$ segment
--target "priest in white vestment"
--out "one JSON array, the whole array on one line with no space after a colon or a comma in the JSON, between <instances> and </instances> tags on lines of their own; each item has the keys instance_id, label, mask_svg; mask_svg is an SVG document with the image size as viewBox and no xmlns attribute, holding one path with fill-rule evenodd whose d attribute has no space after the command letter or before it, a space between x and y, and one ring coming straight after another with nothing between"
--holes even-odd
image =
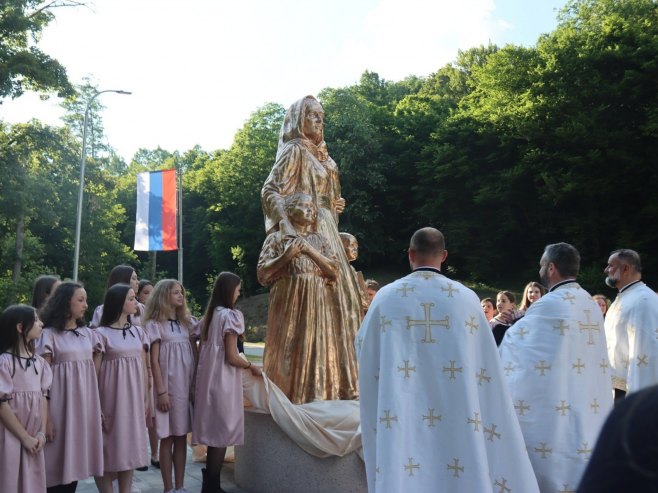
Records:
<instances>
[{"instance_id":1,"label":"priest in white vestment","mask_svg":"<svg viewBox=\"0 0 658 493\"><path fill-rule=\"evenodd\" d=\"M540 261L540 277L543 284L549 288L549 292L530 306L525 315L507 331L500 347L503 368L522 430L529 455L542 493L575 492L595 444L599 432L613 404L611 378L601 311L589 293L576 282L581 256L573 246L563 242L546 246Z\"/></svg>"},{"instance_id":2,"label":"priest in white vestment","mask_svg":"<svg viewBox=\"0 0 658 493\"><path fill-rule=\"evenodd\" d=\"M613 372L613 383L616 391L633 392L658 383L658 295L641 280L641 261L638 253L628 248L611 252L606 269L606 284L619 290L618 295L606 313L605 328L611 367Z\"/></svg>"},{"instance_id":3,"label":"priest in white vestment","mask_svg":"<svg viewBox=\"0 0 658 493\"><path fill-rule=\"evenodd\" d=\"M442 275L439 268L447 255L443 235L435 228L423 228L413 235L408 253L413 273L382 288L372 302L355 340L359 367L361 430L369 493L437 492L454 493L534 493L538 489L509 393L504 383L502 369L494 340L476 294L465 286Z\"/></svg>"}]
</instances>

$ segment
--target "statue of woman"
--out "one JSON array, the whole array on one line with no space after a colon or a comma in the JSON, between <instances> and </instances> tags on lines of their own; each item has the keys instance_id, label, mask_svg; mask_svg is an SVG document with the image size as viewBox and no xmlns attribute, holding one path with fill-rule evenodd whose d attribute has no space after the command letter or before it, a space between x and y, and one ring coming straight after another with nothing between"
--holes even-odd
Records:
<instances>
[{"instance_id":1,"label":"statue of woman","mask_svg":"<svg viewBox=\"0 0 658 493\"><path fill-rule=\"evenodd\" d=\"M338 387L338 396L328 395L324 399L358 399L358 379L356 359L353 341L360 322L360 296L338 230L338 216L345 209L345 201L341 196L338 170L335 162L329 157L323 134L324 112L318 101L312 96L307 96L292 105L287 112L280 134L276 161L261 191L261 196L267 234L278 231L283 238L294 239L298 234L285 213L285 198L299 191L311 197L317 209L316 231L324 237L335 257L337 264L336 282L326 286L326 304L314 308L296 303L288 304L284 299L278 307L270 303L269 312L298 308L302 306L317 312L315 318L320 325L325 318L319 311L330 310L332 322L326 330L331 331L337 342L337 354L326 355L337 362L338 375L327 375ZM277 367L285 362L267 356L281 353L280 349L274 346L278 343L267 336L263 367L268 376L278 373Z\"/></svg>"}]
</instances>

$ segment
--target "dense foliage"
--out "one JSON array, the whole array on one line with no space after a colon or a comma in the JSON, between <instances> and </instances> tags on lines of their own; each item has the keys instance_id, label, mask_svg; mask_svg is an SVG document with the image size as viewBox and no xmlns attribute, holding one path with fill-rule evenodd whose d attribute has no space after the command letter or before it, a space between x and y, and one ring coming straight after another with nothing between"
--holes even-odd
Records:
<instances>
[{"instance_id":1,"label":"dense foliage","mask_svg":"<svg viewBox=\"0 0 658 493\"><path fill-rule=\"evenodd\" d=\"M658 243L658 173L654 164L658 149L658 5L652 0L572 0L560 14L558 27L531 47L488 45L459 52L454 61L426 77L411 76L399 82L385 80L368 71L355 86L324 89L319 95L326 113L326 138L330 153L341 169L341 182L347 205L339 229L353 233L360 241L360 257L355 266L366 273L386 268L405 268L407 239L416 228L430 224L440 228L447 236L450 274L460 279L519 290L529 280L537 278L538 259L546 243L565 241L575 244L582 254L582 280L590 291L604 291L602 271L610 251L621 246L637 249L644 257L646 281L654 285L658 279L658 259L652 247ZM141 171L175 167L183 171L184 282L201 304L206 297L209 278L221 270L235 270L244 278L246 294L262 289L255 280L255 265L265 235L259 191L272 166L285 107L270 103L252 113L228 150L207 152L197 147L186 152L142 149L126 164L103 146L99 127L97 155L89 157L82 241L80 277L90 287L90 306L100 301L106 275L114 264L130 261L144 277L176 276L176 253L157 253L157 273L152 269L153 254L131 252L134 229L136 174ZM79 104L73 95L65 101L70 112L64 128L49 128L36 121L20 125L0 125L0 302L26 298L33 278L41 272L55 272L65 277L71 274L79 150ZM0 38L0 51L7 48L4 38ZM77 96L87 100L84 87ZM17 89L0 95L14 97Z\"/></svg>"}]
</instances>

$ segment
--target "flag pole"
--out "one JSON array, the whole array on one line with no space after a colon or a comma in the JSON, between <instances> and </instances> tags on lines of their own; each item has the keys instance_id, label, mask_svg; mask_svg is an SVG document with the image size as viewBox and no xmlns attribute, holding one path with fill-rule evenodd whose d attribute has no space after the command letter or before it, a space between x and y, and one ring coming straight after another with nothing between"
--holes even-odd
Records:
<instances>
[{"instance_id":1,"label":"flag pole","mask_svg":"<svg viewBox=\"0 0 658 493\"><path fill-rule=\"evenodd\" d=\"M177 211L178 241L178 280L181 285L183 284L183 235L182 220L183 216L182 211L182 168L179 162L177 163L178 179L178 204Z\"/></svg>"}]
</instances>

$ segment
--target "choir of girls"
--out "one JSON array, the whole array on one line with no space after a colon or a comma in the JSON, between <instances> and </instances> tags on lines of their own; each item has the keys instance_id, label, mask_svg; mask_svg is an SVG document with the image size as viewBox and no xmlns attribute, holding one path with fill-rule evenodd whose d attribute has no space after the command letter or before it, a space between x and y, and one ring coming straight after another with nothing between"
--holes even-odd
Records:
<instances>
[{"instance_id":1,"label":"choir of girls","mask_svg":"<svg viewBox=\"0 0 658 493\"><path fill-rule=\"evenodd\" d=\"M133 473L148 463L147 441L151 446L151 464L161 469L164 493L185 493L184 478L188 432L192 434L193 443L208 446L207 469L203 469L203 493L221 491L219 480L226 447L243 444L244 430L241 369L261 376L260 368L250 364L237 349L245 331L243 314L234 308L242 287L239 276L225 271L217 277L203 318L199 322L189 314L182 284L169 278L155 283L138 280L134 268L119 264L109 274L103 304L95 308L89 327L85 322L88 296L82 284L41 275L34 284L33 305L11 305L0 316L0 491L23 493L75 492L79 481L94 477L99 493L130 493Z\"/></svg>"}]
</instances>

